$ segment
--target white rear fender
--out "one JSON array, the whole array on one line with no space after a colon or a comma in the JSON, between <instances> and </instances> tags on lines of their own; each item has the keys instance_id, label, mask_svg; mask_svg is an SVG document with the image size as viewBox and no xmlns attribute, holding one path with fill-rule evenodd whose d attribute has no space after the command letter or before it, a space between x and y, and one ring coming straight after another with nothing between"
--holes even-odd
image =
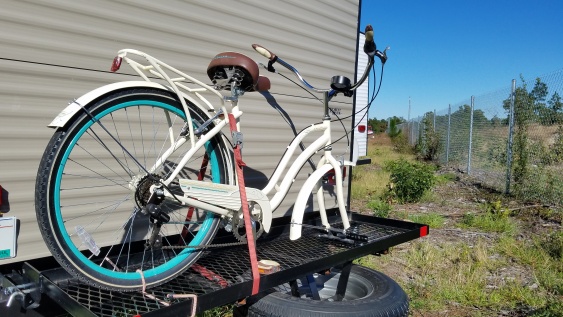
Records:
<instances>
[{"instance_id":1,"label":"white rear fender","mask_svg":"<svg viewBox=\"0 0 563 317\"><path fill-rule=\"evenodd\" d=\"M87 105L100 97L113 91L129 88L139 87L154 88L170 91L169 89L162 85L157 83L144 81L128 81L124 82L118 82L103 86L89 92L69 103L69 105L62 111L56 117L47 127L55 128L62 127L73 117L77 114L82 107Z\"/></svg>"}]
</instances>

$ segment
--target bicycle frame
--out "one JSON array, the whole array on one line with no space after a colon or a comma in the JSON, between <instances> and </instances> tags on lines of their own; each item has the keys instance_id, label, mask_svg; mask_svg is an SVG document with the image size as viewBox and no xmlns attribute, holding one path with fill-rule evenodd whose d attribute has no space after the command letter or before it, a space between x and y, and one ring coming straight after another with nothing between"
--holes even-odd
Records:
<instances>
[{"instance_id":1,"label":"bicycle frame","mask_svg":"<svg viewBox=\"0 0 563 317\"><path fill-rule=\"evenodd\" d=\"M309 185L303 186L298 195L292 215L292 223L290 237L293 241L301 236L301 225L309 194L325 174L331 169L335 169L337 199L345 230L350 226L348 220L344 202L341 165L352 165L351 161L339 163L333 156L330 149L331 138L330 133L330 120L325 120L321 123L313 125L300 132L288 147L265 188L260 191L266 196L275 189L276 193L268 202L270 206L269 210L273 213L280 205L289 191L294 180L300 170L310 157L319 151L324 149L324 153L319 162L317 171L307 178L315 181L308 181ZM195 146L189 150L173 172L163 183L167 185L176 178L183 165L191 158L191 154L195 152L222 129L226 124L226 120L224 120L203 136L197 141ZM232 214L232 210L220 207L221 203L215 202L209 203L199 199L182 196L174 197L166 191L164 195L172 199L177 199L189 205L200 208L225 216ZM324 133L320 136L301 153L291 165L283 177L281 176L288 166L289 162L302 140L309 134L318 130ZM317 197L324 226L330 228L322 194L322 186L317 193ZM269 232L270 222L265 214L264 229ZM168 153L172 154L175 149L179 148L179 144L173 144ZM186 143L182 140L177 143ZM165 161L164 156L161 162Z\"/></svg>"},{"instance_id":2,"label":"bicycle frame","mask_svg":"<svg viewBox=\"0 0 563 317\"><path fill-rule=\"evenodd\" d=\"M299 133L289 145L265 188L260 191L265 195L269 195L275 188L275 193L269 202L271 212L275 211L281 204L289 191L296 176L308 159L324 148L324 153L318 165L320 172L310 176L315 181L310 181L308 186L303 186L298 195L292 216L292 222L290 238L295 240L301 236L301 225L307 200L314 186L318 184L325 173L332 169L335 171L337 201L345 230L350 226L345 208L342 181L341 165L353 165L353 162L339 162L333 157L330 146L332 141L331 134L331 121L328 117L322 123L311 125ZM165 79L175 92L179 93L181 88L187 88L187 86L177 84L182 80L176 79L174 80L163 71L163 67L177 74L182 78L187 78L217 95L221 94L212 88L192 78L148 55L132 50L123 50L119 52L119 56L126 57L127 52L145 57L152 67L141 66L130 59L125 59L145 80L150 81L140 70L149 70L156 69L150 74L156 75L160 78ZM182 167L200 147L216 135L228 124L228 116L224 115L224 119L215 122L213 129L202 135L198 141L194 143L195 136L191 124L189 133L192 147L184 156L176 168L163 183L167 185L177 177ZM175 197L187 204L225 216L233 212L227 209L219 207L216 202L210 203L186 197ZM291 165L283 177L281 176L288 166L291 158L303 140L312 132L322 132L322 134L301 153ZM233 98L221 98L231 103L231 112L237 120L237 127L240 132L240 118L244 112L239 111L237 95ZM170 155L186 141L183 137L171 144L169 150L165 152L161 160L156 163L152 170L156 169ZM329 228L322 192L322 187L318 187L317 198L324 227ZM227 112L223 102L222 107L223 114ZM269 230L270 224L264 224L265 230ZM198 99L206 101L203 96L198 95ZM211 102L205 102L208 107L212 107ZM325 92L325 104L328 96ZM188 92L200 91L192 89Z\"/></svg>"},{"instance_id":3,"label":"bicycle frame","mask_svg":"<svg viewBox=\"0 0 563 317\"><path fill-rule=\"evenodd\" d=\"M325 91L325 117L322 123L311 125L299 133L289 145L281 160L265 188L259 190L247 187L257 199L269 203L266 207L262 205L264 230L268 232L271 224L272 214L282 203L302 166L316 153L321 150L325 151L317 166L317 170L311 174L299 192L293 211L290 237L293 241L301 236L301 225L309 195L318 185L317 198L323 224L326 228L330 228L322 194L323 188L319 185L322 178L332 168L335 172L337 202L345 230L350 226L344 202L341 167L356 165L349 161L339 161L333 157L331 150L331 121L327 114L329 96ZM217 90L143 52L130 49L120 50L114 62L118 69L123 58L146 82L153 84L151 77L163 80L167 84L164 88L175 92L184 109L187 123L192 121L186 100L206 113L211 113L209 120L201 124L205 126L212 122L215 126L205 133L196 135L192 124L186 124L188 132L185 137L177 137L180 133L172 131L172 123L168 117L170 140L170 146L147 172L151 173L164 164L167 159L188 141L190 148L169 176L161 183L168 185L177 178L183 167L201 147L214 137L220 134L222 129L229 123L227 115L220 119L220 114L227 114L225 101L231 104L230 110L237 122L237 130L240 130L240 119L243 113L238 107L238 96L225 97ZM211 202L183 196L174 196L165 190L165 196L170 199L177 199L186 204L218 214L224 217L230 216L239 209L215 201ZM63 110L50 126L62 126L81 109L81 97ZM303 151L291 165L283 177L281 176L288 166L291 158L303 140L312 132L323 132L320 136ZM216 110L210 101L202 95L206 92L219 99L221 106L220 110ZM132 59L126 55L133 55L144 58L149 64L144 65ZM134 190L137 179L134 176L129 186ZM234 189L238 192L238 187L231 185L221 185ZM228 179L228 184L236 184L236 179ZM275 190L272 200L266 196ZM228 161L228 166L233 170L233 161ZM240 199L237 204L240 208ZM171 77L167 72L173 73ZM232 160L231 155L226 156Z\"/></svg>"}]
</instances>

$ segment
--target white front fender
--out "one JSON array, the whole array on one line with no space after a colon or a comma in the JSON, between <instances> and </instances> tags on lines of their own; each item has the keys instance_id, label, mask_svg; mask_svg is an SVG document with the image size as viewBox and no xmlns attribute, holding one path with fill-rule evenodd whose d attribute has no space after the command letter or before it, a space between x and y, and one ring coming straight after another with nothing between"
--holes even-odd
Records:
<instances>
[{"instance_id":1,"label":"white front fender","mask_svg":"<svg viewBox=\"0 0 563 317\"><path fill-rule=\"evenodd\" d=\"M69 105L57 115L53 121L47 126L53 128L63 127L71 118L75 116L82 107L87 105L101 96L110 92L126 88L141 87L162 89L164 90L170 90L162 85L157 83L145 81L128 81L124 82L119 82L106 85L98 88L89 92L69 103Z\"/></svg>"},{"instance_id":2,"label":"white front fender","mask_svg":"<svg viewBox=\"0 0 563 317\"><path fill-rule=\"evenodd\" d=\"M295 204L293 210L291 219L290 232L290 240L295 240L301 237L302 229L302 225L305 209L309 196L314 188L324 175L333 168L331 164L324 164L318 168L315 172L313 172L304 184L299 193Z\"/></svg>"}]
</instances>

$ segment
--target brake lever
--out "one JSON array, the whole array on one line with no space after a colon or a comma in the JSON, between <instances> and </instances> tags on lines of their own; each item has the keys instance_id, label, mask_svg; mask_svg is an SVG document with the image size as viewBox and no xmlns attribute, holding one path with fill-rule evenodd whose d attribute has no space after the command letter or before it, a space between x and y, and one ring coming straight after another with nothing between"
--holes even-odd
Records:
<instances>
[{"instance_id":1,"label":"brake lever","mask_svg":"<svg viewBox=\"0 0 563 317\"><path fill-rule=\"evenodd\" d=\"M381 61L382 65L383 63L384 65L388 58L386 52L386 51L390 49L389 45L388 48L387 46L383 52L376 50L375 55L378 56Z\"/></svg>"}]
</instances>

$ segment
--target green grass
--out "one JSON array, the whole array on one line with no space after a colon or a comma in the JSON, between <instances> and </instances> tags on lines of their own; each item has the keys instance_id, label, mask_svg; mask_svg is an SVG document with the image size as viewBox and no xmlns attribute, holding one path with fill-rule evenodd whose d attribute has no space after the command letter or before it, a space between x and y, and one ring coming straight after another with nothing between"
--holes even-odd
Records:
<instances>
[{"instance_id":1,"label":"green grass","mask_svg":"<svg viewBox=\"0 0 563 317\"><path fill-rule=\"evenodd\" d=\"M352 177L353 183L351 191L351 199L358 200L369 200L373 197L381 197L384 193L389 180L390 173L380 169L375 169L369 166L358 166L353 169Z\"/></svg>"},{"instance_id":2,"label":"green grass","mask_svg":"<svg viewBox=\"0 0 563 317\"><path fill-rule=\"evenodd\" d=\"M425 240L418 240L407 254L407 262L411 270L418 272L411 281L406 283L405 287L411 296L411 306L413 310L430 311L439 311L450 305L463 308L469 312L471 308L478 307L481 312L485 311L485 316L492 312L496 312L502 309L508 310L516 308L523 304L529 307L539 308L546 307L549 303L546 299L545 290L541 285L536 288L524 285L524 281L518 277L506 278L502 275L508 266L524 265L513 263L512 257L498 254L502 246L495 244L491 245L490 241L479 239L473 246L463 242L452 244L439 244Z\"/></svg>"},{"instance_id":3,"label":"green grass","mask_svg":"<svg viewBox=\"0 0 563 317\"><path fill-rule=\"evenodd\" d=\"M411 214L407 216L407 220L408 219L414 222L428 225L431 228L437 228L435 229L443 228L445 223L445 217L437 213L427 213L423 214Z\"/></svg>"},{"instance_id":4,"label":"green grass","mask_svg":"<svg viewBox=\"0 0 563 317\"><path fill-rule=\"evenodd\" d=\"M389 181L390 172L383 169L386 162L398 160L402 158L410 161L414 161L414 155L404 154L395 152L390 144L374 144L371 141L370 143L366 157L371 159L371 164L367 166L363 165L353 168L352 173L352 179L353 183L351 191L351 199L360 200L369 200L380 197L386 192Z\"/></svg>"},{"instance_id":5,"label":"green grass","mask_svg":"<svg viewBox=\"0 0 563 317\"><path fill-rule=\"evenodd\" d=\"M372 211L374 216L379 217L385 218L389 217L389 214L392 210L392 206L388 203L380 199L376 199L372 200L367 203L367 207Z\"/></svg>"},{"instance_id":6,"label":"green grass","mask_svg":"<svg viewBox=\"0 0 563 317\"><path fill-rule=\"evenodd\" d=\"M512 218L499 216L492 213L466 213L458 224L460 228L468 229L473 228L486 232L504 233L510 235L514 234L517 228L515 222Z\"/></svg>"}]
</instances>

